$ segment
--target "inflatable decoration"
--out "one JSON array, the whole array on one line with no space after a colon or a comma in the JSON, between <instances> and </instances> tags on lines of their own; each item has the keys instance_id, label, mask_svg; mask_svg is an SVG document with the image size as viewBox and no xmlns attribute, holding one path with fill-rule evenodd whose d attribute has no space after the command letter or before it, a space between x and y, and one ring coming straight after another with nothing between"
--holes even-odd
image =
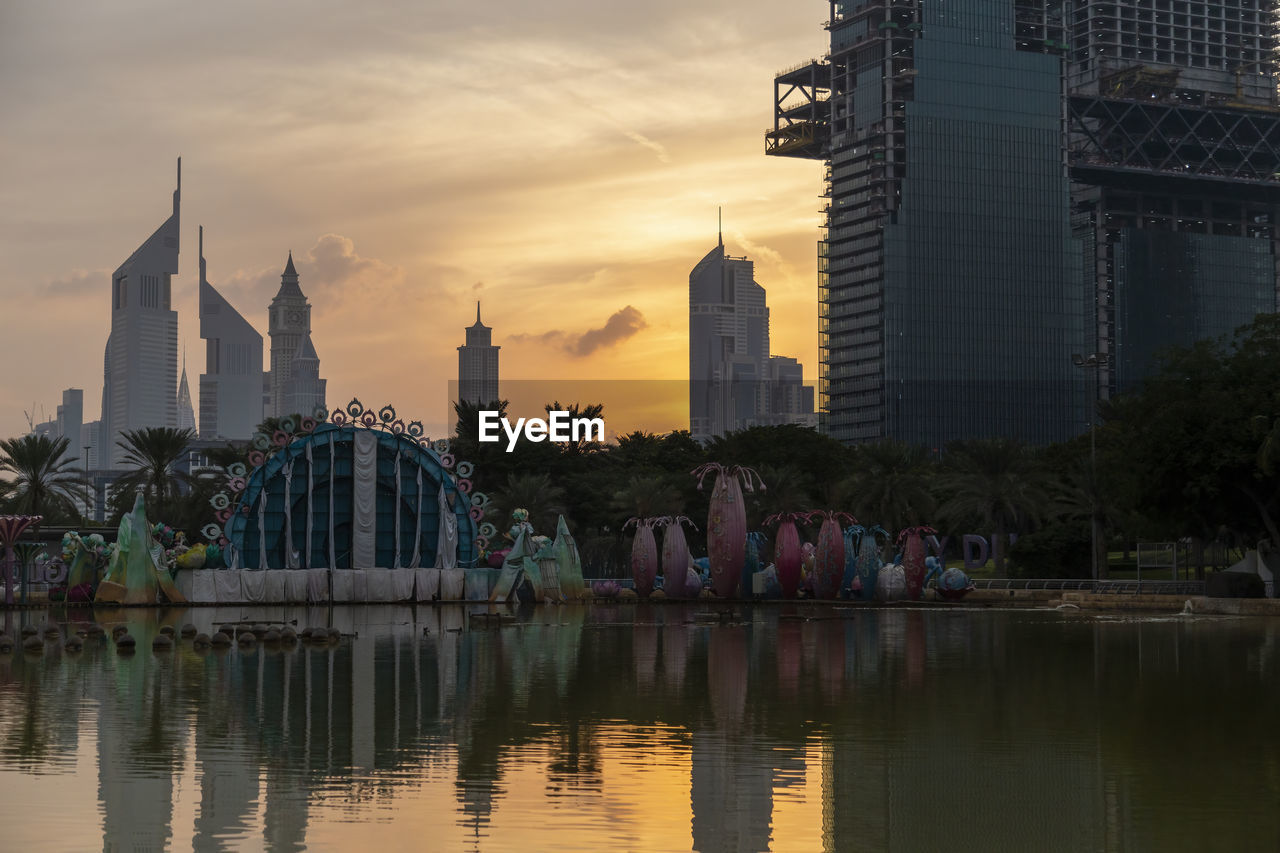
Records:
<instances>
[{"instance_id":1,"label":"inflatable decoration","mask_svg":"<svg viewBox=\"0 0 1280 853\"><path fill-rule=\"evenodd\" d=\"M957 568L951 568L942 572L938 580L936 589L942 598L949 601L959 600L976 588L964 571Z\"/></svg>"},{"instance_id":2,"label":"inflatable decoration","mask_svg":"<svg viewBox=\"0 0 1280 853\"><path fill-rule=\"evenodd\" d=\"M40 523L44 516L40 515L6 515L0 517L0 558L4 560L5 572L5 603L10 606L14 604L12 583L14 570L18 564L14 547L18 538L29 527Z\"/></svg>"},{"instance_id":3,"label":"inflatable decoration","mask_svg":"<svg viewBox=\"0 0 1280 853\"><path fill-rule=\"evenodd\" d=\"M753 469L737 466L727 467L717 463L707 463L691 472L698 478L698 489L702 489L706 476L713 472L716 476L712 492L708 516L707 541L712 587L716 595L722 598L732 598L738 590L746 555L746 514L742 488L751 493L757 484L762 492L766 487Z\"/></svg>"},{"instance_id":4,"label":"inflatable decoration","mask_svg":"<svg viewBox=\"0 0 1280 853\"><path fill-rule=\"evenodd\" d=\"M757 531L748 534L746 544L746 552L741 583L741 593L743 598L751 598L754 594L754 584L753 577L765 568L761 565L761 555L764 551L767 544L767 539L763 533Z\"/></svg>"},{"instance_id":5,"label":"inflatable decoration","mask_svg":"<svg viewBox=\"0 0 1280 853\"><path fill-rule=\"evenodd\" d=\"M636 531L633 541L631 555L631 570L636 592L641 598L647 598L654 589L658 566L658 552L652 526L661 519L633 517L624 524L624 529L635 525Z\"/></svg>"},{"instance_id":6,"label":"inflatable decoration","mask_svg":"<svg viewBox=\"0 0 1280 853\"><path fill-rule=\"evenodd\" d=\"M802 558L800 541L796 521L804 516L796 513L778 513L764 520L766 524L776 524L778 528L775 540L775 548L774 561L778 580L784 598L795 598L801 582L801 568Z\"/></svg>"},{"instance_id":7,"label":"inflatable decoration","mask_svg":"<svg viewBox=\"0 0 1280 853\"><path fill-rule=\"evenodd\" d=\"M561 592L568 601L582 600L587 593L583 576L581 558L575 541L570 533L564 515L558 517L556 536L552 547L558 572Z\"/></svg>"},{"instance_id":8,"label":"inflatable decoration","mask_svg":"<svg viewBox=\"0 0 1280 853\"><path fill-rule=\"evenodd\" d=\"M166 567L166 558L163 546L155 541L146 517L144 495L139 491L132 511L122 517L118 530L116 549L95 594L95 603L136 604L156 604L160 592L171 603L185 603L186 599L178 592Z\"/></svg>"},{"instance_id":9,"label":"inflatable decoration","mask_svg":"<svg viewBox=\"0 0 1280 853\"><path fill-rule=\"evenodd\" d=\"M865 529L860 537L856 562L857 570L857 577L860 582L861 597L865 600L872 600L875 596L877 588L877 577L883 562L880 551L881 547L880 540L889 538L888 532L878 524Z\"/></svg>"},{"instance_id":10,"label":"inflatable decoration","mask_svg":"<svg viewBox=\"0 0 1280 853\"><path fill-rule=\"evenodd\" d=\"M844 546L845 562L840 584L840 595L852 597L857 593L855 587L860 588L860 584L857 581L857 563L858 547L866 529L857 523L844 529Z\"/></svg>"},{"instance_id":11,"label":"inflatable decoration","mask_svg":"<svg viewBox=\"0 0 1280 853\"><path fill-rule=\"evenodd\" d=\"M878 571L875 594L880 601L889 602L900 600L906 596L907 585L903 565L886 564Z\"/></svg>"},{"instance_id":12,"label":"inflatable decoration","mask_svg":"<svg viewBox=\"0 0 1280 853\"><path fill-rule=\"evenodd\" d=\"M856 520L849 513L830 511L816 511L809 514L809 520L822 519L816 550L813 588L815 599L835 599L841 587L841 580L844 572L845 562L844 540L840 522L844 520L851 524L857 524Z\"/></svg>"},{"instance_id":13,"label":"inflatable decoration","mask_svg":"<svg viewBox=\"0 0 1280 853\"><path fill-rule=\"evenodd\" d=\"M696 573L691 572L689 551L682 524L694 525L686 516L668 516L657 519L655 524L664 528L661 562L664 594L669 598L680 598L696 596L701 588L701 583L696 578Z\"/></svg>"},{"instance_id":14,"label":"inflatable decoration","mask_svg":"<svg viewBox=\"0 0 1280 853\"><path fill-rule=\"evenodd\" d=\"M67 600L72 603L92 601L103 572L115 551L115 544L107 545L100 533L82 537L76 531L68 531L62 538L62 561L68 565L67 588Z\"/></svg>"},{"instance_id":15,"label":"inflatable decoration","mask_svg":"<svg viewBox=\"0 0 1280 853\"><path fill-rule=\"evenodd\" d=\"M493 602L509 600L525 579L531 584L534 600L543 599L541 576L535 556L537 549L533 541L534 534L532 525L528 520L528 511L521 507L512 511L513 525L506 535L515 541L505 556L500 574L489 599Z\"/></svg>"},{"instance_id":16,"label":"inflatable decoration","mask_svg":"<svg viewBox=\"0 0 1280 853\"><path fill-rule=\"evenodd\" d=\"M902 562L905 578L907 600L915 601L921 597L926 569L925 562L925 536L937 533L933 528L926 526L920 526L903 529L899 534L897 541L898 546L903 552Z\"/></svg>"}]
</instances>

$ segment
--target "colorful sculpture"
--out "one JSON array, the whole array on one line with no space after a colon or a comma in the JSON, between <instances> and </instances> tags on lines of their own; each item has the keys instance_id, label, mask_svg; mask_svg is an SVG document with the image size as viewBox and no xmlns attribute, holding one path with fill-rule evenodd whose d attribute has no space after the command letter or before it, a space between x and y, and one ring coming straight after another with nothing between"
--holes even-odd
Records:
<instances>
[{"instance_id":1,"label":"colorful sculpture","mask_svg":"<svg viewBox=\"0 0 1280 853\"><path fill-rule=\"evenodd\" d=\"M62 540L62 559L68 565L67 588L67 601L72 602L86 602L92 600L105 568L110 561L116 549L115 544L108 545L100 534L91 534L84 538L74 531L67 531Z\"/></svg>"},{"instance_id":2,"label":"colorful sculpture","mask_svg":"<svg viewBox=\"0 0 1280 853\"><path fill-rule=\"evenodd\" d=\"M903 529L899 534L897 544L903 553L902 562L905 579L905 590L907 599L914 601L921 597L926 569L925 562L925 536L937 533L933 528L926 526L920 526Z\"/></svg>"},{"instance_id":3,"label":"colorful sculpture","mask_svg":"<svg viewBox=\"0 0 1280 853\"><path fill-rule=\"evenodd\" d=\"M669 598L683 598L687 596L696 596L700 589L701 584L694 581L695 586L690 583L689 551L682 524L694 525L686 516L669 516L658 519L655 523L664 529L661 562L664 594Z\"/></svg>"},{"instance_id":4,"label":"colorful sculpture","mask_svg":"<svg viewBox=\"0 0 1280 853\"><path fill-rule=\"evenodd\" d=\"M636 593L642 598L647 598L654 588L659 563L657 546L652 527L659 519L633 517L624 525L624 529L634 526L637 530L633 540L631 555L631 569Z\"/></svg>"},{"instance_id":5,"label":"colorful sculpture","mask_svg":"<svg viewBox=\"0 0 1280 853\"><path fill-rule=\"evenodd\" d=\"M796 513L778 513L766 519L766 524L776 524L778 528L775 538L774 561L779 584L784 598L795 598L801 582L802 551L796 520L804 516Z\"/></svg>"},{"instance_id":6,"label":"colorful sculpture","mask_svg":"<svg viewBox=\"0 0 1280 853\"><path fill-rule=\"evenodd\" d=\"M944 600L951 601L959 600L976 588L964 571L957 568L951 568L942 572L938 579L936 588L939 594Z\"/></svg>"},{"instance_id":7,"label":"colorful sculpture","mask_svg":"<svg viewBox=\"0 0 1280 853\"><path fill-rule=\"evenodd\" d=\"M753 577L765 568L761 564L761 555L764 551L767 544L767 539L763 533L757 531L748 534L746 542L746 555L744 563L741 585L741 593L743 598L751 598L754 593L754 584Z\"/></svg>"},{"instance_id":8,"label":"colorful sculpture","mask_svg":"<svg viewBox=\"0 0 1280 853\"><path fill-rule=\"evenodd\" d=\"M564 516L560 514L557 525L557 535L552 547L558 572L561 592L570 601L582 600L587 593L582 571L582 562L576 543L569 530Z\"/></svg>"},{"instance_id":9,"label":"colorful sculpture","mask_svg":"<svg viewBox=\"0 0 1280 853\"><path fill-rule=\"evenodd\" d=\"M889 539L889 533L878 524L864 529L859 541L856 565L863 600L871 600L875 597L879 572L883 564L880 539Z\"/></svg>"},{"instance_id":10,"label":"colorful sculpture","mask_svg":"<svg viewBox=\"0 0 1280 853\"><path fill-rule=\"evenodd\" d=\"M122 517L118 530L116 549L109 562L105 576L99 584L94 601L100 603L156 605L160 591L170 603L185 603L186 599L178 591L167 569L164 547L153 539L152 529L147 520L143 493L139 491L132 511Z\"/></svg>"},{"instance_id":11,"label":"colorful sculpture","mask_svg":"<svg viewBox=\"0 0 1280 853\"><path fill-rule=\"evenodd\" d=\"M528 511L519 507L512 512L513 524L507 536L513 539L513 545L505 556L501 572L490 596L490 602L507 601L523 580L527 579L532 586L534 599L540 601L543 597L541 576L535 556L537 549L533 541L533 526L528 520Z\"/></svg>"},{"instance_id":12,"label":"colorful sculpture","mask_svg":"<svg viewBox=\"0 0 1280 853\"><path fill-rule=\"evenodd\" d=\"M40 522L44 516L36 515L18 515L16 516L0 516L0 549L3 553L5 566L5 603L10 606L14 603L12 586L13 572L18 563L14 550L14 546L18 538L27 528Z\"/></svg>"},{"instance_id":13,"label":"colorful sculpture","mask_svg":"<svg viewBox=\"0 0 1280 853\"><path fill-rule=\"evenodd\" d=\"M840 523L843 519L852 524L857 524L856 520L849 513L830 511L815 511L809 515L810 520L822 518L816 549L813 588L815 597L819 599L835 599L841 587L841 581L845 565L844 539Z\"/></svg>"},{"instance_id":14,"label":"colorful sculpture","mask_svg":"<svg viewBox=\"0 0 1280 853\"><path fill-rule=\"evenodd\" d=\"M746 514L742 491L752 492L757 482L762 492L765 486L753 469L737 466L727 467L717 463L707 463L691 472L698 477L698 488L702 490L704 478L713 471L716 476L712 492L708 516L707 539L712 584L715 594L722 598L731 598L738 592L746 553Z\"/></svg>"}]
</instances>

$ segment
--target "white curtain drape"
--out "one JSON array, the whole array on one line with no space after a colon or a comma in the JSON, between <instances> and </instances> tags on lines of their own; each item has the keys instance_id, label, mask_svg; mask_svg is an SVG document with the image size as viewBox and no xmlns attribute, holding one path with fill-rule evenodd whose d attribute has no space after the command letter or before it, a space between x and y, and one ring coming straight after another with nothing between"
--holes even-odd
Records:
<instances>
[{"instance_id":1,"label":"white curtain drape","mask_svg":"<svg viewBox=\"0 0 1280 853\"><path fill-rule=\"evenodd\" d=\"M353 480L352 568L363 569L373 568L376 563L376 488L378 435L371 430L356 429L354 433Z\"/></svg>"},{"instance_id":2,"label":"white curtain drape","mask_svg":"<svg viewBox=\"0 0 1280 853\"><path fill-rule=\"evenodd\" d=\"M438 491L438 511L439 531L436 558L436 567L442 569L452 569L457 567L458 526L456 517L447 500L443 482Z\"/></svg>"}]
</instances>

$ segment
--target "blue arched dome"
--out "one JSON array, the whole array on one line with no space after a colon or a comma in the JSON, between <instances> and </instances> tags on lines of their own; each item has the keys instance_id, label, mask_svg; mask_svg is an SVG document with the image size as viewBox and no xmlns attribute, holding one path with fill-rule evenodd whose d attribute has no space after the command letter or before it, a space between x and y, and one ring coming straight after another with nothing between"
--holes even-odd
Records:
<instances>
[{"instance_id":1,"label":"blue arched dome","mask_svg":"<svg viewBox=\"0 0 1280 853\"><path fill-rule=\"evenodd\" d=\"M447 510L456 521L458 566L475 564L477 527L471 516L471 501L434 451L408 435L357 426L325 423L281 448L249 475L237 510L225 524L225 532L241 568L391 568L435 565L441 526L441 489Z\"/></svg>"}]
</instances>

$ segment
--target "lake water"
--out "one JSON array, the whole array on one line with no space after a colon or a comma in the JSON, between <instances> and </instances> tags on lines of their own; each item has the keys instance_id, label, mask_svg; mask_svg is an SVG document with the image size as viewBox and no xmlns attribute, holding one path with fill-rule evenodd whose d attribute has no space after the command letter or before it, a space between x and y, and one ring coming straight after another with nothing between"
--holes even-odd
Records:
<instances>
[{"instance_id":1,"label":"lake water","mask_svg":"<svg viewBox=\"0 0 1280 853\"><path fill-rule=\"evenodd\" d=\"M501 620L479 618L466 606L215 609L6 614L10 629L54 618L68 634L77 619L127 623L139 643L136 655L120 656L108 638L74 655L48 643L43 654L0 655L0 847L9 850L609 850L1175 851L1280 849L1280 752L1275 733L1280 704L1280 624L1263 620L1199 617L1094 616L1076 611L879 609L806 605L719 608L669 604L529 608ZM334 625L347 634L337 645L198 652L181 639L174 651L154 653L149 644L161 624L206 629L239 620Z\"/></svg>"}]
</instances>

